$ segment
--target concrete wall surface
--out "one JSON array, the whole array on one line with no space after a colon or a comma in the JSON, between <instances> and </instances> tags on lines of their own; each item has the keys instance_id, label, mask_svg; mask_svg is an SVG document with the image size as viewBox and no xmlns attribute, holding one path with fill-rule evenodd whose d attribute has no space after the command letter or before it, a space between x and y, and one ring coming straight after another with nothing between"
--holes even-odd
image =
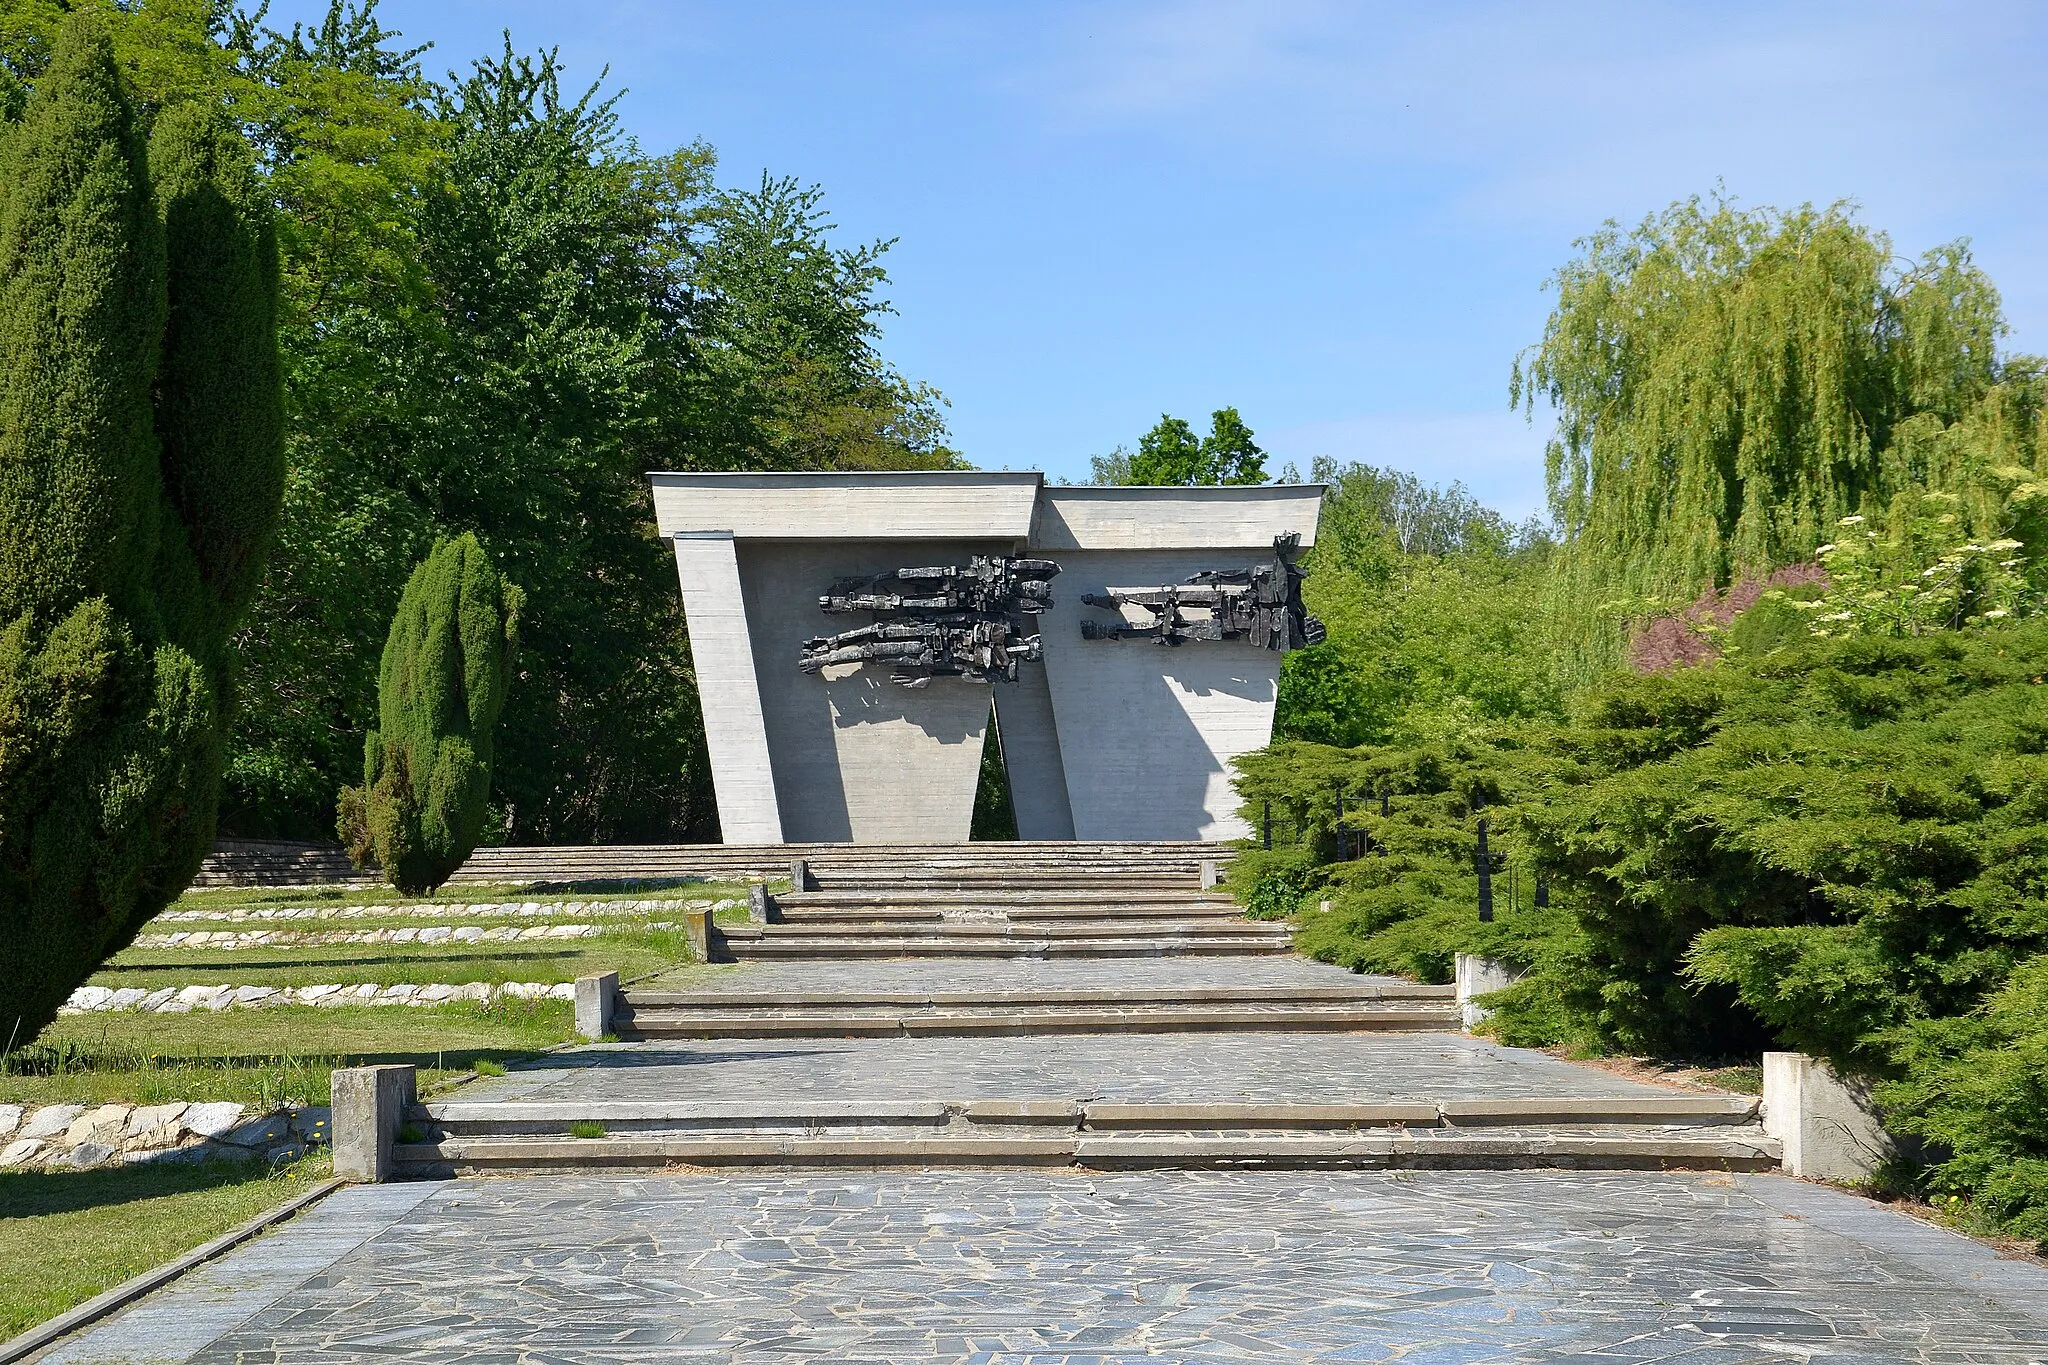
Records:
<instances>
[{"instance_id":1,"label":"concrete wall surface","mask_svg":"<svg viewBox=\"0 0 2048 1365\"><path fill-rule=\"evenodd\" d=\"M1062 553L1053 609L1041 617L1046 672L1076 838L1087 839L1232 839L1250 834L1230 782L1229 760L1270 741L1281 655L1240 640L1161 646L1144 640L1084 641L1079 628L1084 619L1114 622L1114 613L1081 605L1082 594L1174 583L1200 570L1253 562L1261 551L1242 549Z\"/></svg>"},{"instance_id":2,"label":"concrete wall surface","mask_svg":"<svg viewBox=\"0 0 2048 1365\"><path fill-rule=\"evenodd\" d=\"M1044 488L1030 538L1033 549L1057 557L1059 551L1084 550L1192 549L1219 550L1251 546L1269 550L1274 536L1290 530L1299 534L1304 550L1314 544L1324 486L1295 484L1242 487L1169 488L1069 486Z\"/></svg>"},{"instance_id":3,"label":"concrete wall surface","mask_svg":"<svg viewBox=\"0 0 2048 1365\"><path fill-rule=\"evenodd\" d=\"M1841 1076L1825 1061L1797 1052L1766 1052L1763 1056L1762 1122L1767 1133L1782 1143L1781 1167L1792 1176L1843 1182L1866 1180L1897 1151L1895 1143L1879 1122L1866 1082Z\"/></svg>"},{"instance_id":4,"label":"concrete wall surface","mask_svg":"<svg viewBox=\"0 0 2048 1365\"><path fill-rule=\"evenodd\" d=\"M723 837L729 843L782 843L781 819L771 771L769 748L739 574L736 543L730 533L685 532L673 538Z\"/></svg>"},{"instance_id":5,"label":"concrete wall surface","mask_svg":"<svg viewBox=\"0 0 2048 1365\"><path fill-rule=\"evenodd\" d=\"M1034 472L937 471L870 473L651 473L658 530L665 536L688 530L726 530L739 539L824 540L991 538L1018 544L1028 538L1042 476Z\"/></svg>"},{"instance_id":6,"label":"concrete wall surface","mask_svg":"<svg viewBox=\"0 0 2048 1365\"><path fill-rule=\"evenodd\" d=\"M788 842L967 842L992 698L992 685L957 677L936 677L922 690L893 684L887 666L836 666L812 675L800 672L796 663L803 640L866 625L868 615L827 616L816 602L837 577L870 574L912 565L963 563L970 554L1007 553L1007 541L868 541L851 542L741 541L737 557L783 835Z\"/></svg>"}]
</instances>

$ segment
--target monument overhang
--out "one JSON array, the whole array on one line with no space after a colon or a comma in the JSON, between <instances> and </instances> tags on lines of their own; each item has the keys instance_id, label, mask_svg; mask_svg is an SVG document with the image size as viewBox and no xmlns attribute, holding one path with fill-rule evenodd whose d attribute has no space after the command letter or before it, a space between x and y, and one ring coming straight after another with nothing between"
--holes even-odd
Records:
<instances>
[{"instance_id":1,"label":"monument overhang","mask_svg":"<svg viewBox=\"0 0 2048 1365\"><path fill-rule=\"evenodd\" d=\"M965 842L992 702L1000 726L1021 838L1211 839L1241 836L1229 760L1269 742L1282 652L1302 642L1297 628L1268 640L1274 608L1250 606L1248 572L1298 583L1291 556L1314 542L1323 486L1121 487L1047 485L1038 471L650 473L659 530L674 543L725 841ZM964 629L966 618L930 608L829 641L815 638L848 599L823 600L838 585L919 567L928 585L935 567L996 566L1018 553L1056 562L1050 603L1027 605L1012 627L1036 630L1002 680L964 652L888 675L873 663L905 651L900 634ZM1200 615L1203 595L1235 594L1249 636ZM832 663L846 639L884 636L867 666ZM1173 587L1201 577L1229 588ZM1197 615L1179 626L1177 596Z\"/></svg>"},{"instance_id":2,"label":"monument overhang","mask_svg":"<svg viewBox=\"0 0 2048 1365\"><path fill-rule=\"evenodd\" d=\"M1180 487L1158 486L1046 486L1040 498L1030 544L1035 551L1170 549L1255 549L1270 546L1274 536L1295 531L1304 550L1313 545L1324 486L1317 484Z\"/></svg>"},{"instance_id":3,"label":"monument overhang","mask_svg":"<svg viewBox=\"0 0 2048 1365\"><path fill-rule=\"evenodd\" d=\"M902 540L997 539L1021 543L1029 538L1043 476L1037 472L911 471L904 472L650 473L658 529L665 536L692 531L726 531L739 539L784 540Z\"/></svg>"}]
</instances>

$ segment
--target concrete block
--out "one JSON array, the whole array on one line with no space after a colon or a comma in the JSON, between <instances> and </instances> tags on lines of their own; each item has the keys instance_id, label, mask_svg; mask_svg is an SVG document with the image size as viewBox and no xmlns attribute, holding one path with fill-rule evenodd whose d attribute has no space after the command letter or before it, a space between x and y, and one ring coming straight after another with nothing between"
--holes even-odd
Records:
<instances>
[{"instance_id":1,"label":"concrete block","mask_svg":"<svg viewBox=\"0 0 2048 1365\"><path fill-rule=\"evenodd\" d=\"M1477 997L1506 988L1520 979L1521 973L1500 960L1459 953L1455 958L1456 1000L1464 1029L1469 1032L1491 1015L1492 1011L1475 1003Z\"/></svg>"},{"instance_id":2,"label":"concrete block","mask_svg":"<svg viewBox=\"0 0 2048 1365\"><path fill-rule=\"evenodd\" d=\"M1879 1121L1865 1081L1840 1076L1824 1061L1796 1052L1768 1052L1763 1055L1762 1119L1765 1132L1783 1144L1782 1169L1794 1176L1843 1182L1865 1180L1898 1149Z\"/></svg>"},{"instance_id":3,"label":"concrete block","mask_svg":"<svg viewBox=\"0 0 2048 1365\"><path fill-rule=\"evenodd\" d=\"M1204 860L1200 865L1201 889L1205 891L1213 890L1220 884L1221 878L1220 864L1214 860Z\"/></svg>"},{"instance_id":4,"label":"concrete block","mask_svg":"<svg viewBox=\"0 0 2048 1365\"><path fill-rule=\"evenodd\" d=\"M410 1065L379 1065L335 1070L332 1074L333 1168L338 1177L371 1182L389 1181L394 1175L393 1147L407 1111L417 1099L417 1069Z\"/></svg>"},{"instance_id":5,"label":"concrete block","mask_svg":"<svg viewBox=\"0 0 2048 1365\"><path fill-rule=\"evenodd\" d=\"M790 878L792 890L796 892L818 890L819 884L811 872L807 860L802 858L791 859L790 868Z\"/></svg>"},{"instance_id":6,"label":"concrete block","mask_svg":"<svg viewBox=\"0 0 2048 1365\"><path fill-rule=\"evenodd\" d=\"M687 937L698 962L721 962L733 960L715 920L713 911L707 908L691 908L684 911L682 921Z\"/></svg>"},{"instance_id":7,"label":"concrete block","mask_svg":"<svg viewBox=\"0 0 2048 1365\"><path fill-rule=\"evenodd\" d=\"M748 915L750 923L763 924L780 922L781 917L774 898L763 885L757 883L749 886L748 905Z\"/></svg>"},{"instance_id":8,"label":"concrete block","mask_svg":"<svg viewBox=\"0 0 2048 1365\"><path fill-rule=\"evenodd\" d=\"M615 971L578 978L575 984L575 1027L579 1036L594 1041L610 1033L619 987L619 977Z\"/></svg>"}]
</instances>

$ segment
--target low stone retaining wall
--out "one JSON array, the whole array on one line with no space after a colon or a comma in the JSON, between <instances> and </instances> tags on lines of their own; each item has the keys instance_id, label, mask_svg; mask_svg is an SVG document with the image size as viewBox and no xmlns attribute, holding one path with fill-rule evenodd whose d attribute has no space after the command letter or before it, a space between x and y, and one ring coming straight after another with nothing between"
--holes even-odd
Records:
<instances>
[{"instance_id":1,"label":"low stone retaining wall","mask_svg":"<svg viewBox=\"0 0 2048 1365\"><path fill-rule=\"evenodd\" d=\"M575 999L575 983L480 982L463 984L351 985L327 984L299 987L220 984L159 988L147 991L139 987L82 986L73 992L60 1015L116 1011L173 1014L196 1011L298 1005L333 1006L435 1005L467 1001Z\"/></svg>"},{"instance_id":2,"label":"low stone retaining wall","mask_svg":"<svg viewBox=\"0 0 2048 1365\"><path fill-rule=\"evenodd\" d=\"M235 950L270 947L275 948L319 947L355 944L462 944L581 939L617 931L620 926L586 923L538 925L405 927L367 930L308 931L290 930L208 930L140 934L134 944L136 948ZM634 928L661 930L678 927L669 921L643 921Z\"/></svg>"},{"instance_id":3,"label":"low stone retaining wall","mask_svg":"<svg viewBox=\"0 0 2048 1365\"><path fill-rule=\"evenodd\" d=\"M60 1104L33 1107L0 1104L0 1169L89 1170L112 1165L163 1162L197 1163L215 1159L282 1164L330 1142L331 1116L328 1106L294 1107L251 1116L241 1104L229 1102L191 1103L173 1102L147 1106Z\"/></svg>"},{"instance_id":4,"label":"low stone retaining wall","mask_svg":"<svg viewBox=\"0 0 2048 1365\"><path fill-rule=\"evenodd\" d=\"M736 899L696 899L659 898L599 901L472 903L417 902L355 906L270 906L215 910L199 908L165 911L154 918L153 924L216 922L220 923L345 920L371 918L528 918L579 915L594 917L621 917L696 909L722 910L742 907L746 902Z\"/></svg>"}]
</instances>

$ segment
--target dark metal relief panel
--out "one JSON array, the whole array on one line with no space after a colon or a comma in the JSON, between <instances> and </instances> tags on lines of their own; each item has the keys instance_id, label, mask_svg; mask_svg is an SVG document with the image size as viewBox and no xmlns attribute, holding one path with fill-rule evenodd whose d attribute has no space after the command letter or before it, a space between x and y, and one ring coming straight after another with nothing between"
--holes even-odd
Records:
<instances>
[{"instance_id":1,"label":"dark metal relief panel","mask_svg":"<svg viewBox=\"0 0 2048 1365\"><path fill-rule=\"evenodd\" d=\"M1041 659L1040 637L1025 633L1027 622L1052 604L1048 581L1060 571L1053 561L1002 556L970 556L965 566L909 567L865 577L841 578L817 600L826 614L871 613L872 623L804 642L798 666L806 674L834 664L889 664L893 681L908 688L925 688L933 676L960 676L979 681L1016 680L1019 663Z\"/></svg>"},{"instance_id":2,"label":"dark metal relief panel","mask_svg":"<svg viewBox=\"0 0 2048 1365\"><path fill-rule=\"evenodd\" d=\"M1294 562L1299 551L1299 534L1291 532L1275 537L1271 562L1241 568L1198 572L1177 585L1082 596L1083 604L1120 613L1116 623L1082 621L1081 636L1091 640L1149 639L1158 645L1175 646L1188 642L1247 638L1254 646L1283 653L1321 643L1325 637L1324 625L1304 608L1301 591L1304 575ZM1136 624L1121 615L1126 607L1136 608L1150 619Z\"/></svg>"}]
</instances>

